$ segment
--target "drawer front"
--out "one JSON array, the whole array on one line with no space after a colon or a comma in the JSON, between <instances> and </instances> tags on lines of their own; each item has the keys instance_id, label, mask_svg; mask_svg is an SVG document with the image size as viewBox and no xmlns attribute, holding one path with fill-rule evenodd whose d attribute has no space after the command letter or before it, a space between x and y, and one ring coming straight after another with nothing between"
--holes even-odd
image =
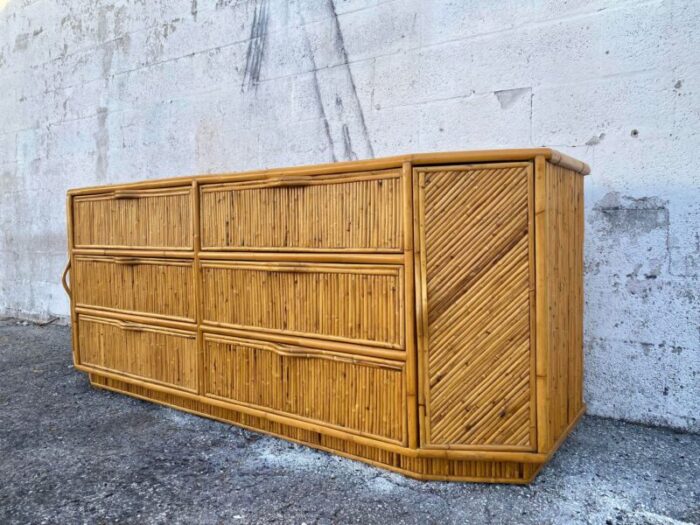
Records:
<instances>
[{"instance_id":1,"label":"drawer front","mask_svg":"<svg viewBox=\"0 0 700 525\"><path fill-rule=\"evenodd\" d=\"M201 262L203 313L203 322L235 328L296 335L392 348L404 348L404 328L403 267L388 265L362 265L340 264L214 262Z\"/></svg>"},{"instance_id":2,"label":"drawer front","mask_svg":"<svg viewBox=\"0 0 700 525\"><path fill-rule=\"evenodd\" d=\"M81 364L97 369L142 379L192 392L197 392L197 346L195 333L94 317L81 314L78 318L78 327L79 355Z\"/></svg>"},{"instance_id":3,"label":"drawer front","mask_svg":"<svg viewBox=\"0 0 700 525\"><path fill-rule=\"evenodd\" d=\"M127 311L191 322L195 322L194 285L193 261L182 259L170 259L75 256L74 260L73 277L74 298L76 305L111 310Z\"/></svg>"},{"instance_id":4,"label":"drawer front","mask_svg":"<svg viewBox=\"0 0 700 525\"><path fill-rule=\"evenodd\" d=\"M201 186L202 250L277 250L300 251L377 251L398 252L402 250L402 195L400 171L305 177L293 177Z\"/></svg>"},{"instance_id":5,"label":"drawer front","mask_svg":"<svg viewBox=\"0 0 700 525\"><path fill-rule=\"evenodd\" d=\"M259 341L205 334L205 391L207 396L263 409L390 441L402 443L404 438L404 391L405 379L403 363L368 358L354 359L296 346L285 346Z\"/></svg>"},{"instance_id":6,"label":"drawer front","mask_svg":"<svg viewBox=\"0 0 700 525\"><path fill-rule=\"evenodd\" d=\"M534 355L531 349L531 292L533 288L531 258L531 216L532 168L529 162L416 169L419 181L418 208L424 228L420 240L420 248L426 273L424 292L427 350L425 354L426 438L424 446L436 448L497 448L513 450L532 450L534 446Z\"/></svg>"},{"instance_id":7,"label":"drawer front","mask_svg":"<svg viewBox=\"0 0 700 525\"><path fill-rule=\"evenodd\" d=\"M167 189L116 191L104 194L73 197L73 218L74 244L76 248L116 248L192 250L191 186Z\"/></svg>"}]
</instances>

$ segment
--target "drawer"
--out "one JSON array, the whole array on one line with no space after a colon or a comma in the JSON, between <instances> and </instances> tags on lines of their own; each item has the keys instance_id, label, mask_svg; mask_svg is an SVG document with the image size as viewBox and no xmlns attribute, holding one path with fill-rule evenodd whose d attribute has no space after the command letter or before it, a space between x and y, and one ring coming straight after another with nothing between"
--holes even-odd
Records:
<instances>
[{"instance_id":1,"label":"drawer","mask_svg":"<svg viewBox=\"0 0 700 525\"><path fill-rule=\"evenodd\" d=\"M73 269L74 289L74 299L77 306L92 307L109 310L128 311L195 323L194 284L193 260L121 257L75 256Z\"/></svg>"},{"instance_id":2,"label":"drawer","mask_svg":"<svg viewBox=\"0 0 700 525\"><path fill-rule=\"evenodd\" d=\"M73 198L73 215L74 247L79 248L125 248L148 249L191 250L193 246L192 239L191 186L164 189L115 191L97 195L77 196Z\"/></svg>"},{"instance_id":3,"label":"drawer","mask_svg":"<svg viewBox=\"0 0 700 525\"><path fill-rule=\"evenodd\" d=\"M405 371L403 363L371 358L356 359L297 346L290 346L239 338L205 334L203 340L205 356L205 396L264 409L278 414L287 415L360 434L400 443L404 440Z\"/></svg>"},{"instance_id":4,"label":"drawer","mask_svg":"<svg viewBox=\"0 0 700 525\"><path fill-rule=\"evenodd\" d=\"M197 346L195 333L185 331L83 315L78 315L78 344L80 363L85 366L141 379L191 392L197 392Z\"/></svg>"},{"instance_id":5,"label":"drawer","mask_svg":"<svg viewBox=\"0 0 700 525\"><path fill-rule=\"evenodd\" d=\"M201 265L203 322L220 326L288 334L391 348L404 348L404 334L403 267L387 265L281 263L203 261Z\"/></svg>"},{"instance_id":6,"label":"drawer","mask_svg":"<svg viewBox=\"0 0 700 525\"><path fill-rule=\"evenodd\" d=\"M201 204L202 250L275 250L302 251L401 252L403 244L402 185L399 171L384 171L351 174L281 178L201 186Z\"/></svg>"}]
</instances>

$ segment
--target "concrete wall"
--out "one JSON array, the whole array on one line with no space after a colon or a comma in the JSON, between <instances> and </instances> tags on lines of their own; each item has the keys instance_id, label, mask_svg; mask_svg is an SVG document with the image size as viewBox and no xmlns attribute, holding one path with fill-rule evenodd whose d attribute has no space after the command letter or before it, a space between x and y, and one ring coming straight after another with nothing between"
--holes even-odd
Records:
<instances>
[{"instance_id":1,"label":"concrete wall","mask_svg":"<svg viewBox=\"0 0 700 525\"><path fill-rule=\"evenodd\" d=\"M404 152L540 145L553 146L591 164L594 172L586 181L586 398L592 414L700 431L700 179L697 153L700 149L700 2L689 0L648 1L628 0L462 0L274 0L100 1L0 0L0 313L40 317L68 314L68 304L58 281L65 259L64 193L70 187L227 170L239 170L390 155Z\"/></svg>"}]
</instances>

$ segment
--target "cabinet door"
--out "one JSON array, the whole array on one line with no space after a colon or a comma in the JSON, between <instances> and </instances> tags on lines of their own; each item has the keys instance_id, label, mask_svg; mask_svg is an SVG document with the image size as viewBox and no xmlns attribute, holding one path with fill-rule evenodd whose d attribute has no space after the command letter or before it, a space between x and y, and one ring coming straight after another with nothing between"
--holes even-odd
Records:
<instances>
[{"instance_id":1,"label":"cabinet door","mask_svg":"<svg viewBox=\"0 0 700 525\"><path fill-rule=\"evenodd\" d=\"M422 421L426 448L500 448L512 450L532 450L535 444L534 361L531 324L532 294L534 287L532 213L533 171L530 163L500 163L494 164L417 168L414 173L418 199L418 238L421 260L417 290L420 302L420 345L424 383L425 413Z\"/></svg>"},{"instance_id":2,"label":"cabinet door","mask_svg":"<svg viewBox=\"0 0 700 525\"><path fill-rule=\"evenodd\" d=\"M385 252L401 252L403 244L402 215L402 185L399 170L332 175L294 176L201 186L201 200L202 250L312 251Z\"/></svg>"},{"instance_id":3,"label":"cabinet door","mask_svg":"<svg viewBox=\"0 0 700 525\"><path fill-rule=\"evenodd\" d=\"M121 190L93 195L77 196L73 198L73 231L75 248L114 248L188 250L192 250L191 186L160 189L136 190Z\"/></svg>"}]
</instances>

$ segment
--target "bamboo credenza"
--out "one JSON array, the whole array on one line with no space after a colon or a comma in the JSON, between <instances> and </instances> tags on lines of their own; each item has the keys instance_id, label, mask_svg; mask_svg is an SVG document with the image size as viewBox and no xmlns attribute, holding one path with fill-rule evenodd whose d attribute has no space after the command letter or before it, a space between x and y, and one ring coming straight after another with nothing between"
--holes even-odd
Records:
<instances>
[{"instance_id":1,"label":"bamboo credenza","mask_svg":"<svg viewBox=\"0 0 700 525\"><path fill-rule=\"evenodd\" d=\"M92 385L261 431L423 479L524 483L533 479L583 414L582 369L583 178L589 167L555 151L544 148L409 155L383 159L234 174L200 176L70 190L68 194L68 232L70 259L62 280L71 299L75 368L88 373Z\"/></svg>"}]
</instances>

